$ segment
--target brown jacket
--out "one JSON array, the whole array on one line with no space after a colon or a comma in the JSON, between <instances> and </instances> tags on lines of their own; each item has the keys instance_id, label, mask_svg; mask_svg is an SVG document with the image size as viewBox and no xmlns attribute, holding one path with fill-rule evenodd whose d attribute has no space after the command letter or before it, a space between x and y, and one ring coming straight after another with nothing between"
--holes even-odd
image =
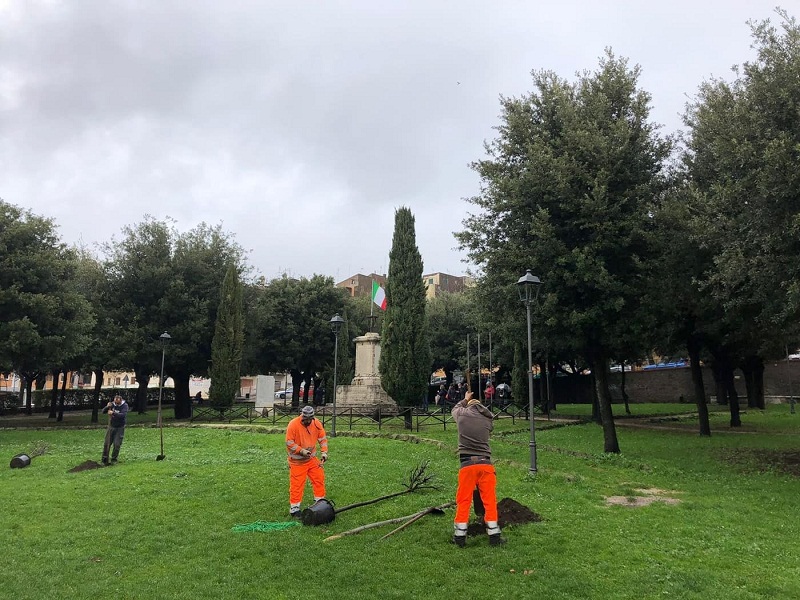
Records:
<instances>
[{"instance_id":1,"label":"brown jacket","mask_svg":"<svg viewBox=\"0 0 800 600\"><path fill-rule=\"evenodd\" d=\"M474 402L469 406L466 400L462 400L453 407L451 413L456 423L458 431L458 449L462 462L477 457L490 461L491 453L489 443L489 438L493 428L493 413L487 408L478 402Z\"/></svg>"}]
</instances>

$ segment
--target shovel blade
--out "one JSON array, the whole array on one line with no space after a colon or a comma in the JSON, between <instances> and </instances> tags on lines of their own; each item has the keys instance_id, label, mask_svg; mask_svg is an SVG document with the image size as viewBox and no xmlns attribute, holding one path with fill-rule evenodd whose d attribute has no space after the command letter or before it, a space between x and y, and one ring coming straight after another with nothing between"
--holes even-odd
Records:
<instances>
[{"instance_id":1,"label":"shovel blade","mask_svg":"<svg viewBox=\"0 0 800 600\"><path fill-rule=\"evenodd\" d=\"M156 461L161 461L165 459L165 455L161 454L156 457Z\"/></svg>"}]
</instances>

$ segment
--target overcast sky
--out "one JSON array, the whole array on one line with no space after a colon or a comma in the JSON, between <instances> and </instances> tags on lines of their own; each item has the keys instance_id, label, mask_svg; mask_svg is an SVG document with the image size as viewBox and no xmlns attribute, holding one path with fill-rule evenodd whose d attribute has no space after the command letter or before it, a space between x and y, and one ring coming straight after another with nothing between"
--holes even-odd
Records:
<instances>
[{"instance_id":1,"label":"overcast sky","mask_svg":"<svg viewBox=\"0 0 800 600\"><path fill-rule=\"evenodd\" d=\"M0 0L0 198L55 220L64 241L91 246L120 236L121 227L140 222L145 214L173 218L181 232L203 222L223 225L247 251L257 272L267 277L329 275L339 281L354 273L387 272L396 207L409 206L416 218L417 241L427 272L464 273L468 267L452 235L472 207L463 200L478 193L480 182L468 163L484 156L483 145L499 122L499 96L519 96L532 90L531 70L550 69L571 80L579 70L594 70L606 46L643 68L641 86L652 95L652 118L667 134L681 128L680 114L702 81L713 76L732 79L731 67L753 58L748 19L777 21L776 0L634 0L340 1Z\"/></svg>"}]
</instances>

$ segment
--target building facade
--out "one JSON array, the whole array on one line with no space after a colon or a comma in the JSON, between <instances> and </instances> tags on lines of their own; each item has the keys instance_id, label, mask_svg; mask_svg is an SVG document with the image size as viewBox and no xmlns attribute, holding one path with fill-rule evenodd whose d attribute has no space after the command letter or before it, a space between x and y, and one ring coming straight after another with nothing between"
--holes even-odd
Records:
<instances>
[{"instance_id":1,"label":"building facade","mask_svg":"<svg viewBox=\"0 0 800 600\"><path fill-rule=\"evenodd\" d=\"M427 299L431 299L437 297L441 292L458 293L463 292L465 287L465 279L466 278L439 272L422 275L422 279L425 286Z\"/></svg>"},{"instance_id":2,"label":"building facade","mask_svg":"<svg viewBox=\"0 0 800 600\"><path fill-rule=\"evenodd\" d=\"M425 286L427 299L435 298L443 292L456 293L462 292L469 284L468 278L439 272L422 275L422 279ZM336 287L347 289L351 297L371 297L373 280L385 288L386 282L386 276L373 273L366 275L358 273L336 284Z\"/></svg>"},{"instance_id":3,"label":"building facade","mask_svg":"<svg viewBox=\"0 0 800 600\"><path fill-rule=\"evenodd\" d=\"M385 288L386 282L386 276L373 273L369 275L365 275L358 273L336 284L336 287L347 289L351 297L371 297L372 293L372 282L377 281L379 285Z\"/></svg>"}]
</instances>

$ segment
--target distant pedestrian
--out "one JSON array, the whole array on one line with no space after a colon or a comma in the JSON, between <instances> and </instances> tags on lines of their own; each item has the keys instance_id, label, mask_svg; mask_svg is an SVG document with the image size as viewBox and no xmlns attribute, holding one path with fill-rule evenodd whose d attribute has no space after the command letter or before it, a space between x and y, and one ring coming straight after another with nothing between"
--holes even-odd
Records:
<instances>
[{"instance_id":1,"label":"distant pedestrian","mask_svg":"<svg viewBox=\"0 0 800 600\"><path fill-rule=\"evenodd\" d=\"M505 383L500 383L496 388L496 393L498 400L499 404L503 407L507 406L511 400L511 390L509 385Z\"/></svg>"},{"instance_id":2,"label":"distant pedestrian","mask_svg":"<svg viewBox=\"0 0 800 600\"><path fill-rule=\"evenodd\" d=\"M485 399L491 403L493 400L495 392L495 389L493 385L491 380L488 380L487 383L484 394Z\"/></svg>"},{"instance_id":3,"label":"distant pedestrian","mask_svg":"<svg viewBox=\"0 0 800 600\"><path fill-rule=\"evenodd\" d=\"M325 389L321 381L314 389L314 395L313 402L315 406L321 406L325 404Z\"/></svg>"},{"instance_id":4,"label":"distant pedestrian","mask_svg":"<svg viewBox=\"0 0 800 600\"><path fill-rule=\"evenodd\" d=\"M109 421L104 443L102 458L102 462L105 466L109 464L109 453L111 449L110 463L117 463L120 450L123 441L127 414L129 409L128 405L120 395L116 395L111 403L110 401L101 412L109 414Z\"/></svg>"},{"instance_id":5,"label":"distant pedestrian","mask_svg":"<svg viewBox=\"0 0 800 600\"><path fill-rule=\"evenodd\" d=\"M195 396L195 399L198 405L202 405L203 401L202 394L201 390L200 392L199 390Z\"/></svg>"},{"instance_id":6,"label":"distant pedestrian","mask_svg":"<svg viewBox=\"0 0 800 600\"><path fill-rule=\"evenodd\" d=\"M466 382L462 382L458 388L458 397L456 398L456 402L459 401L463 400L466 396L466 395L469 390L468 384Z\"/></svg>"},{"instance_id":7,"label":"distant pedestrian","mask_svg":"<svg viewBox=\"0 0 800 600\"><path fill-rule=\"evenodd\" d=\"M460 400L460 392L458 383L453 382L448 389L446 396L447 404L448 407L451 407L455 404Z\"/></svg>"},{"instance_id":8,"label":"distant pedestrian","mask_svg":"<svg viewBox=\"0 0 800 600\"><path fill-rule=\"evenodd\" d=\"M440 384L439 388L435 397L435 405L443 405L445 401L447 393L447 389L444 384Z\"/></svg>"}]
</instances>

